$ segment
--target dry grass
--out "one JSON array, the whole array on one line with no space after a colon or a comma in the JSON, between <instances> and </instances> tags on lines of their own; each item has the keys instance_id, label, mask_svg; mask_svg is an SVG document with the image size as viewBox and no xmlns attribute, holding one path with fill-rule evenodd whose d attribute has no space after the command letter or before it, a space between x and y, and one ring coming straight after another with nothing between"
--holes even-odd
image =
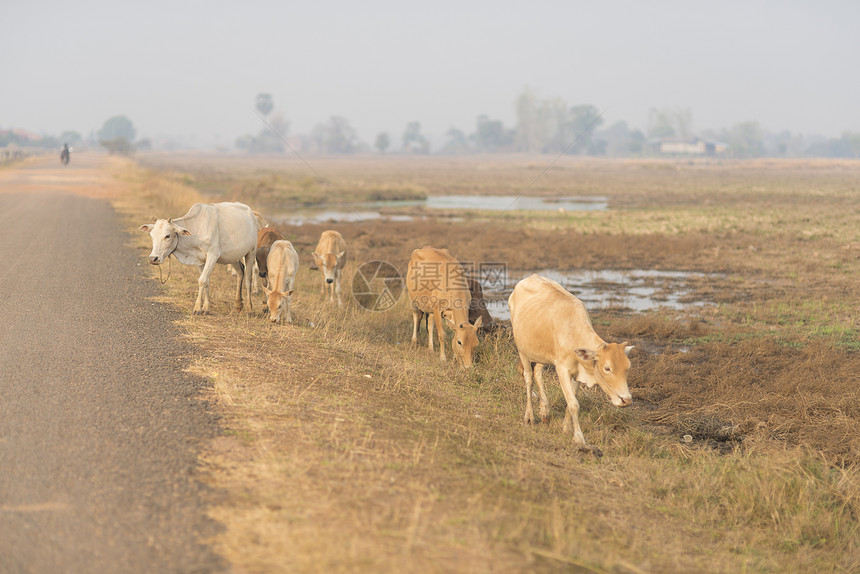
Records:
<instances>
[{"instance_id":1,"label":"dry grass","mask_svg":"<svg viewBox=\"0 0 860 574\"><path fill-rule=\"evenodd\" d=\"M598 332L613 340L626 338L640 346L631 373L634 407L615 410L597 390L581 390L584 435L607 454L599 459L577 453L560 430L564 407L560 391L552 384L550 425L522 426L523 389L514 369L512 341L503 335L483 341L478 367L467 373L407 344L411 327L403 300L389 312L367 313L351 304L342 310L321 303L316 276L303 266L294 300L294 326L281 327L228 311L232 281L218 271L213 282L214 316L188 317L181 326L200 350L194 369L213 381L212 395L224 417L225 432L204 458L214 487L224 494L212 514L227 527L213 543L238 572L307 571L550 571L619 572L856 571L860 566L858 448L856 301L846 288L856 277L856 258L845 258L848 272L822 278L820 271L852 240L822 236L791 243L802 231L793 220L780 229L705 233L650 234L638 239L613 233L585 234L577 223L565 226L566 241L549 242L558 235L537 228L520 232L519 245L547 246L539 266L648 266L659 260L671 268L704 269L720 261L726 274L720 285L702 285L700 289L718 302L707 315L592 313ZM433 221L420 225L383 224L343 226L355 261L373 254L399 264L414 246L443 235L463 256L483 261L509 230L494 223L473 227ZM764 182L785 177L783 165L735 164L728 175L710 173L711 166L624 162L620 180L632 173L658 174L666 188L658 204L685 192L671 182L677 171L701 171L699 181L738 178ZM130 171L127 181L145 191L136 213L182 214L189 204L158 207L163 189L171 200L194 197L180 177ZM188 312L193 304L195 270L174 265L164 298ZM839 179L834 171L855 169L853 163L796 166L805 178ZM319 229L307 226L286 230L305 262ZM600 163L591 171L592 185L612 179L611 165ZM487 188L501 179L477 161L472 167ZM723 197L712 187L707 190L729 210L736 210L732 188ZM414 179L429 190L431 164L420 165ZM753 238L777 244L765 255L747 248ZM441 181L452 177L444 168L465 171L468 164L434 165ZM828 297L821 305L804 305L807 288ZM412 169L394 161L395 179ZM844 197L835 182L827 196ZM773 210L785 208L775 196ZM359 169L350 159L344 169Z\"/></svg>"}]
</instances>

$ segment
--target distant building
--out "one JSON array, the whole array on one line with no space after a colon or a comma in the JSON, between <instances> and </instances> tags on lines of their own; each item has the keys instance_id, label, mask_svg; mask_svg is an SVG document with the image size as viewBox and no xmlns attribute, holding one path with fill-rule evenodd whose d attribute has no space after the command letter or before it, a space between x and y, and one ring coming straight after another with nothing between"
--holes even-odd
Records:
<instances>
[{"instance_id":1,"label":"distant building","mask_svg":"<svg viewBox=\"0 0 860 574\"><path fill-rule=\"evenodd\" d=\"M682 156L712 156L725 154L728 148L727 144L719 142L714 142L703 140L699 138L688 140L666 138L651 140L651 145L652 149L655 153L663 155Z\"/></svg>"}]
</instances>

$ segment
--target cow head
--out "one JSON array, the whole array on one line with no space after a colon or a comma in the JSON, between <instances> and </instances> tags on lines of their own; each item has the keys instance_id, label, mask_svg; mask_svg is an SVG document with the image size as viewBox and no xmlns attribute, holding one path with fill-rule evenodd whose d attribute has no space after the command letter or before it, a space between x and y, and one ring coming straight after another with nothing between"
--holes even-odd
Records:
<instances>
[{"instance_id":1,"label":"cow head","mask_svg":"<svg viewBox=\"0 0 860 574\"><path fill-rule=\"evenodd\" d=\"M261 278L267 278L267 264L268 254L270 250L270 246L261 246L256 251L256 260L260 279Z\"/></svg>"},{"instance_id":2,"label":"cow head","mask_svg":"<svg viewBox=\"0 0 860 574\"><path fill-rule=\"evenodd\" d=\"M625 342L620 344L612 343L604 343L594 350L582 348L574 349L577 357L591 373L586 374L584 378L589 379L588 375L593 376L594 381L586 381L591 386L596 382L610 398L614 406L623 407L632 404L632 398L627 383L627 374L630 367L630 362L627 355L634 347Z\"/></svg>"},{"instance_id":3,"label":"cow head","mask_svg":"<svg viewBox=\"0 0 860 574\"><path fill-rule=\"evenodd\" d=\"M347 252L342 250L339 254L329 253L321 255L316 252L312 252L313 257L318 268L323 272L326 283L330 284L334 282L336 269L341 269L343 266L343 261Z\"/></svg>"},{"instance_id":4,"label":"cow head","mask_svg":"<svg viewBox=\"0 0 860 574\"><path fill-rule=\"evenodd\" d=\"M280 322L285 310L286 305L288 298L293 294L294 290L285 291L281 291L276 288L270 288L267 286L262 286L267 295L267 304L269 312L269 320L274 323Z\"/></svg>"},{"instance_id":5,"label":"cow head","mask_svg":"<svg viewBox=\"0 0 860 574\"><path fill-rule=\"evenodd\" d=\"M180 236L188 236L192 235L190 231L174 223L171 220L159 219L152 224L145 224L139 227L139 230L149 233L152 239L153 247L148 259L152 265L159 265L165 261L176 248L178 244Z\"/></svg>"},{"instance_id":6,"label":"cow head","mask_svg":"<svg viewBox=\"0 0 860 574\"><path fill-rule=\"evenodd\" d=\"M475 353L479 343L477 334L479 329L482 325L482 319L480 318L476 321L474 325L466 321L458 324L453 319L450 312L445 311L443 315L455 333L452 342L454 356L458 358L464 367L471 367L474 362Z\"/></svg>"}]
</instances>

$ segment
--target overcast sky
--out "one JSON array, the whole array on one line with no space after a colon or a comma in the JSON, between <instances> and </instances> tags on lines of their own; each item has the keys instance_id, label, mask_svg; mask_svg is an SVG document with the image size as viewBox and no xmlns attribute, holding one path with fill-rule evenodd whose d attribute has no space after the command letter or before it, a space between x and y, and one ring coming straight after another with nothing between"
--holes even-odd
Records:
<instances>
[{"instance_id":1,"label":"overcast sky","mask_svg":"<svg viewBox=\"0 0 860 574\"><path fill-rule=\"evenodd\" d=\"M0 16L0 126L57 134L66 129L88 134L113 115L127 114L143 137L193 138L199 144L232 144L238 135L258 132L261 124L252 111L256 93L269 92L294 133L306 132L335 114L347 117L364 141L372 142L379 131L389 131L397 142L407 121L420 121L426 134L438 137L453 126L471 132L480 113L514 126L514 99L528 86L541 96L606 109L604 127L622 119L644 130L650 108L691 107L694 131L728 126L754 118L766 129L839 136L843 131L860 131L860 1L725 1L483 2L453 1L263 2L181 1L4 0Z\"/></svg>"}]
</instances>

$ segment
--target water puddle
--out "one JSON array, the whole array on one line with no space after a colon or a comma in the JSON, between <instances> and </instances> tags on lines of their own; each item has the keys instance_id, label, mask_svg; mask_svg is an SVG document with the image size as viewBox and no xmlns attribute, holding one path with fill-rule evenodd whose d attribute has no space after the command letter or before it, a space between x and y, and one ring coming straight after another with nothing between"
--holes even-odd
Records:
<instances>
[{"instance_id":1,"label":"water puddle","mask_svg":"<svg viewBox=\"0 0 860 574\"><path fill-rule=\"evenodd\" d=\"M288 210L271 210L270 219L290 225L301 225L307 223L342 222L352 222L382 219L393 221L410 221L430 215L437 216L448 216L444 212L469 210L486 211L595 211L608 209L608 198L599 196L552 198L524 197L509 195L481 196L466 195L450 195L446 196L430 196L426 200L357 202L353 203L332 204L316 207L298 207Z\"/></svg>"},{"instance_id":2,"label":"water puddle","mask_svg":"<svg viewBox=\"0 0 860 574\"><path fill-rule=\"evenodd\" d=\"M693 294L697 283L708 280L714 275L690 272L647 270L575 270L569 271L547 270L520 272L508 271L504 286L484 286L484 293L489 313L496 319L507 320L511 318L507 299L518 281L534 273L557 281L566 289L583 301L587 309L618 309L642 312L660 308L682 310L705 305L705 301L694 299Z\"/></svg>"}]
</instances>

